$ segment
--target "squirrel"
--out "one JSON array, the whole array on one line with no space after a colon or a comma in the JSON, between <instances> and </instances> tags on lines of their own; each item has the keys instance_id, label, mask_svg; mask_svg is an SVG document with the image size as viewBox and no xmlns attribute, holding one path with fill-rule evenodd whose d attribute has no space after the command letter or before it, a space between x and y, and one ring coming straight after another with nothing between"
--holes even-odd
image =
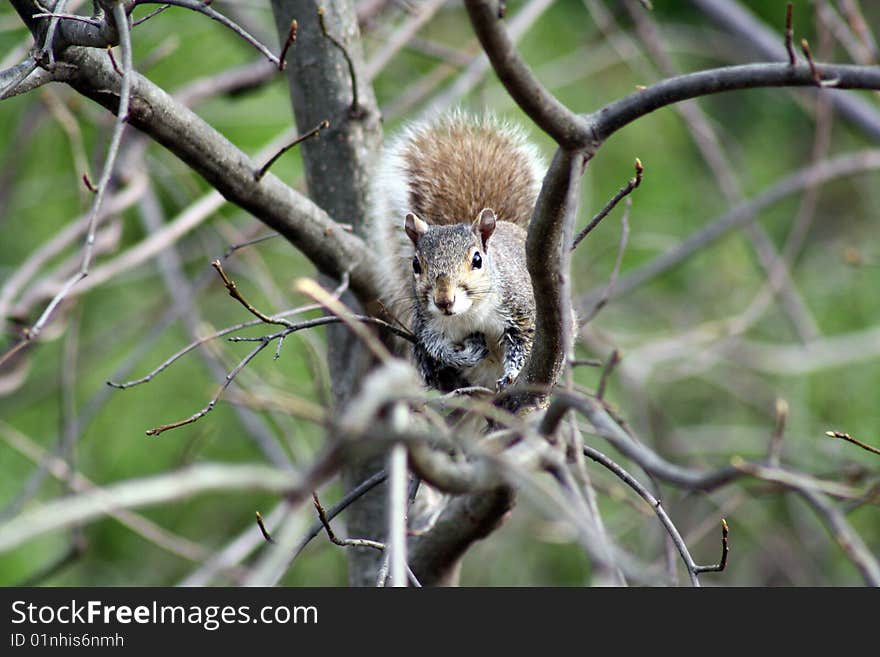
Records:
<instances>
[{"instance_id":1,"label":"squirrel","mask_svg":"<svg viewBox=\"0 0 880 657\"><path fill-rule=\"evenodd\" d=\"M382 270L383 303L415 335L414 358L426 385L447 392L463 387L480 386L500 391L515 381L531 350L535 328L535 303L526 261L526 233L546 168L536 147L528 141L521 130L491 115L473 116L458 110L409 126L384 151L374 183L370 236Z\"/></svg>"}]
</instances>

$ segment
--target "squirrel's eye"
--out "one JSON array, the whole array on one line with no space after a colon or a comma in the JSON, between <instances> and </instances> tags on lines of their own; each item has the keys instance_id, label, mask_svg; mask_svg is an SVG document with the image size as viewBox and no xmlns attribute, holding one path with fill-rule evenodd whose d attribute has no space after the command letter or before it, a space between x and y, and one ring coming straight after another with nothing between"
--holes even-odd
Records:
<instances>
[{"instance_id":1,"label":"squirrel's eye","mask_svg":"<svg viewBox=\"0 0 880 657\"><path fill-rule=\"evenodd\" d=\"M482 260L481 256L479 252L475 252L473 256L472 263L472 269L477 269L481 268L482 264Z\"/></svg>"},{"instance_id":2,"label":"squirrel's eye","mask_svg":"<svg viewBox=\"0 0 880 657\"><path fill-rule=\"evenodd\" d=\"M413 271L416 275L421 273L421 266L419 260L417 256L414 256L412 261L412 265Z\"/></svg>"}]
</instances>

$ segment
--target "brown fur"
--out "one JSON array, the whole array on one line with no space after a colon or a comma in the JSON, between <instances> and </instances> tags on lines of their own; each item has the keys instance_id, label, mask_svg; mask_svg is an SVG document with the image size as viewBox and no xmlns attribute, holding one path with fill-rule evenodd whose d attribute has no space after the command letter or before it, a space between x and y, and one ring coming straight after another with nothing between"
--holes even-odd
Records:
<instances>
[{"instance_id":1,"label":"brown fur","mask_svg":"<svg viewBox=\"0 0 880 657\"><path fill-rule=\"evenodd\" d=\"M527 227L534 204L534 181L530 175L532 170L525 154L513 146L509 136L502 132L485 130L478 124L458 122L442 124L434 129L417 134L402 154L407 169L404 178L409 181L409 192L412 211L429 224L446 225L472 221L482 209L488 207L494 209L499 220Z\"/></svg>"}]
</instances>

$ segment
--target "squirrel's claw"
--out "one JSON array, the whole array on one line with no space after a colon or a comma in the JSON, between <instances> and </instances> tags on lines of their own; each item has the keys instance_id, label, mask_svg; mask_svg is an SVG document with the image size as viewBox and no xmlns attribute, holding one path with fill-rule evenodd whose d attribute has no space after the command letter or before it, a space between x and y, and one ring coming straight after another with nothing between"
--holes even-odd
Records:
<instances>
[{"instance_id":1,"label":"squirrel's claw","mask_svg":"<svg viewBox=\"0 0 880 657\"><path fill-rule=\"evenodd\" d=\"M496 392L500 392L502 391L514 382L518 375L518 371L516 372L508 372L504 374L501 378L496 381Z\"/></svg>"}]
</instances>

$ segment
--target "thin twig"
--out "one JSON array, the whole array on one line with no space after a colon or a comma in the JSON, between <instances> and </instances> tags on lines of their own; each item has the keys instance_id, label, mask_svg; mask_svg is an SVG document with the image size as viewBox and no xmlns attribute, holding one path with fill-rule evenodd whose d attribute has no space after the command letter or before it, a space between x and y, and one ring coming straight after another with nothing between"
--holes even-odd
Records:
<instances>
[{"instance_id":1,"label":"thin twig","mask_svg":"<svg viewBox=\"0 0 880 657\"><path fill-rule=\"evenodd\" d=\"M696 566L695 572L699 573L708 572L723 572L725 569L727 564L729 552L729 529L726 521L723 517L721 520L722 536L722 552L720 561L717 565L703 566Z\"/></svg>"},{"instance_id":2,"label":"thin twig","mask_svg":"<svg viewBox=\"0 0 880 657\"><path fill-rule=\"evenodd\" d=\"M367 493L384 482L387 478L387 474L385 470L381 470L362 482L349 492L338 502L328 510L325 510L326 523L322 518L311 527L297 549L294 555L294 559L299 555L309 542L319 534L324 527L328 526L330 521Z\"/></svg>"},{"instance_id":3,"label":"thin twig","mask_svg":"<svg viewBox=\"0 0 880 657\"><path fill-rule=\"evenodd\" d=\"M807 39L801 39L801 46L808 63L813 79L815 82L816 86L824 88L837 86L839 80L836 78L825 80L823 80L820 72L812 57L809 44Z\"/></svg>"},{"instance_id":4,"label":"thin twig","mask_svg":"<svg viewBox=\"0 0 880 657\"><path fill-rule=\"evenodd\" d=\"M823 495L817 491L809 488L795 488L794 490L811 506L824 523L849 560L856 566L867 584L876 587L880 587L880 564L859 535L847 521L843 513Z\"/></svg>"},{"instance_id":5,"label":"thin twig","mask_svg":"<svg viewBox=\"0 0 880 657\"><path fill-rule=\"evenodd\" d=\"M859 172L880 169L880 149L867 150L841 155L809 165L776 182L759 195L735 206L690 235L672 249L624 275L617 283L612 297L616 298L628 293L661 274L675 267L695 253L734 229L740 228L754 221L761 210L800 190ZM589 307L601 292L593 291L582 296L579 304L581 308Z\"/></svg>"},{"instance_id":6,"label":"thin twig","mask_svg":"<svg viewBox=\"0 0 880 657\"><path fill-rule=\"evenodd\" d=\"M122 71L119 67L113 54L112 50L113 46L109 44L106 48L107 54L113 68L118 75L122 76Z\"/></svg>"},{"instance_id":7,"label":"thin twig","mask_svg":"<svg viewBox=\"0 0 880 657\"><path fill-rule=\"evenodd\" d=\"M103 170L97 188L96 195L89 214L88 227L82 262L78 271L66 281L60 290L53 298L35 323L25 331L21 340L8 351L0 357L0 366L7 362L13 355L38 338L54 311L76 284L88 275L94 253L95 235L98 222L98 213L111 178L115 165L123 133L128 117L132 72L132 52L126 12L122 4L115 4L113 8L113 18L117 25L123 58L123 70L119 96L119 105Z\"/></svg>"},{"instance_id":8,"label":"thin twig","mask_svg":"<svg viewBox=\"0 0 880 657\"><path fill-rule=\"evenodd\" d=\"M321 504L316 492L313 492L312 496L314 505L318 514L321 524L327 534L330 541L336 545L344 547L365 547L384 551L386 546L380 542L368 539L341 539L336 536L330 525L330 521L325 510Z\"/></svg>"},{"instance_id":9,"label":"thin twig","mask_svg":"<svg viewBox=\"0 0 880 657\"><path fill-rule=\"evenodd\" d=\"M287 54L290 48L296 41L298 29L298 22L294 18L291 22L287 37L279 57L279 70L285 70L287 62L286 61Z\"/></svg>"},{"instance_id":10,"label":"thin twig","mask_svg":"<svg viewBox=\"0 0 880 657\"><path fill-rule=\"evenodd\" d=\"M607 383L612 372L621 359L619 350L615 348L610 355L603 368L597 388L596 393L597 399L601 400L603 399Z\"/></svg>"},{"instance_id":11,"label":"thin twig","mask_svg":"<svg viewBox=\"0 0 880 657\"><path fill-rule=\"evenodd\" d=\"M793 27L792 23L793 15L793 3L788 1L786 8L785 33L785 45L789 60L789 65L793 67L797 64L797 60L793 44Z\"/></svg>"},{"instance_id":12,"label":"thin twig","mask_svg":"<svg viewBox=\"0 0 880 657\"><path fill-rule=\"evenodd\" d=\"M193 341L175 353L146 375L140 378L122 383L107 380L109 386L119 389L127 389L150 381L157 375L180 358L199 346L209 341L242 329L259 325L265 322L260 319L256 319L230 326ZM288 310L278 314L277 317L283 317L319 309L320 304L310 304L305 306Z\"/></svg>"},{"instance_id":13,"label":"thin twig","mask_svg":"<svg viewBox=\"0 0 880 657\"><path fill-rule=\"evenodd\" d=\"M631 205L631 198L627 198L624 213L621 220L621 234L615 263L608 283L603 293L587 316L583 318L578 318L578 324L584 325L592 321L607 304L612 294L620 272L623 256L628 242L629 230L629 223L628 219Z\"/></svg>"},{"instance_id":14,"label":"thin twig","mask_svg":"<svg viewBox=\"0 0 880 657\"><path fill-rule=\"evenodd\" d=\"M97 193L97 188L93 184L87 172L82 174L82 180L87 190L93 193Z\"/></svg>"},{"instance_id":15,"label":"thin twig","mask_svg":"<svg viewBox=\"0 0 880 657\"><path fill-rule=\"evenodd\" d=\"M133 21L132 26L133 28L143 23L166 10L172 6L169 4L165 4L150 12L144 16L138 19Z\"/></svg>"},{"instance_id":16,"label":"thin twig","mask_svg":"<svg viewBox=\"0 0 880 657\"><path fill-rule=\"evenodd\" d=\"M260 529L260 532L266 540L267 543L274 543L275 540L269 532L263 520L263 514L258 511L256 512L257 520L257 525Z\"/></svg>"},{"instance_id":17,"label":"thin twig","mask_svg":"<svg viewBox=\"0 0 880 657\"><path fill-rule=\"evenodd\" d=\"M618 203L640 185L644 169L640 159L636 157L635 164L636 175L627 182L608 202L593 218L587 226L577 234L572 243L571 250L576 249L580 242L616 207Z\"/></svg>"},{"instance_id":18,"label":"thin twig","mask_svg":"<svg viewBox=\"0 0 880 657\"><path fill-rule=\"evenodd\" d=\"M218 390L206 406L187 418L157 427L146 430L145 433L148 436L157 436L168 430L194 423L212 411L222 394L229 386L238 374L250 363L253 358L269 344L270 340L264 338L259 345L250 352L226 375L225 379Z\"/></svg>"},{"instance_id":19,"label":"thin twig","mask_svg":"<svg viewBox=\"0 0 880 657\"><path fill-rule=\"evenodd\" d=\"M274 540L265 526L263 517L259 511L256 511L255 514L257 523L260 530L265 540L270 543L274 544L276 540Z\"/></svg>"},{"instance_id":20,"label":"thin twig","mask_svg":"<svg viewBox=\"0 0 880 657\"><path fill-rule=\"evenodd\" d=\"M758 462L747 461L738 456L733 456L730 461L733 468L763 481L794 490L812 490L834 498L849 500L862 499L865 495L865 490L844 484L814 477L810 475L779 467L775 467Z\"/></svg>"},{"instance_id":21,"label":"thin twig","mask_svg":"<svg viewBox=\"0 0 880 657\"><path fill-rule=\"evenodd\" d=\"M171 356L149 373L143 377L123 383L116 383L111 380L107 381L108 386L124 389L148 382L178 359L205 342L245 328L255 326L264 322L258 319L230 326L203 337L195 340ZM320 309L320 304L309 304L278 313L276 317L281 318L310 311ZM230 247L221 259L227 259L234 251L247 245L274 236L270 235ZM333 293L338 299L348 288L348 278L347 274Z\"/></svg>"},{"instance_id":22,"label":"thin twig","mask_svg":"<svg viewBox=\"0 0 880 657\"><path fill-rule=\"evenodd\" d=\"M768 449L768 462L774 466L778 466L780 461L784 434L789 410L788 403L782 398L776 400L775 411L775 425Z\"/></svg>"},{"instance_id":23,"label":"thin twig","mask_svg":"<svg viewBox=\"0 0 880 657\"><path fill-rule=\"evenodd\" d=\"M666 512L661 503L650 491L618 464L594 448L584 444L583 448L585 455L607 468L634 490L650 505L672 539L687 568L691 582L694 587L699 587L700 585L697 575L705 569L707 571L719 569L713 566L699 566L694 562L680 533ZM726 538L726 525L723 521L723 547L722 558L726 566L727 543Z\"/></svg>"},{"instance_id":24,"label":"thin twig","mask_svg":"<svg viewBox=\"0 0 880 657\"><path fill-rule=\"evenodd\" d=\"M308 328L340 322L344 323L361 337L368 335L374 348L378 345L384 349L378 339L363 328L362 324L368 323L382 327L409 341L414 341L413 336L377 318L351 314L344 310L344 306L336 306L337 301L333 300L329 303L320 303L332 312L336 312L331 305L342 313L338 316L327 316L305 321L295 324L287 322L276 317L271 323L285 325L284 329L276 333L257 337L232 337L229 341L238 342L258 342L259 344L240 361L226 376L220 387L207 405L187 418L147 430L145 435L156 436L168 430L194 423L212 411L224 392L238 375L261 351L273 341L281 339L294 332ZM123 384L108 383L114 387L129 387L150 379L156 373L152 373L143 379ZM191 349L192 345L177 353L156 370L161 371L182 354ZM390 353L378 350L373 353L381 359L390 358ZM307 418L316 422L325 422L325 417L311 414ZM323 300L332 299L329 293Z\"/></svg>"},{"instance_id":25,"label":"thin twig","mask_svg":"<svg viewBox=\"0 0 880 657\"><path fill-rule=\"evenodd\" d=\"M243 248L257 244L280 236L278 232L264 235L239 243L229 246L222 256L222 260L224 260L237 251ZM346 277L345 284L347 288L347 275Z\"/></svg>"},{"instance_id":26,"label":"thin twig","mask_svg":"<svg viewBox=\"0 0 880 657\"><path fill-rule=\"evenodd\" d=\"M53 17L50 22L44 39L42 51L43 55L48 57L50 70L55 64L54 39L61 19ZM53 8L53 12L62 12L67 4L67 0L57 0ZM40 7L39 3L35 4Z\"/></svg>"},{"instance_id":27,"label":"thin twig","mask_svg":"<svg viewBox=\"0 0 880 657\"><path fill-rule=\"evenodd\" d=\"M56 13L50 11L46 11L34 14L30 18L51 18L61 20L67 20L84 23L96 27L102 27L102 22L103 21L81 15L61 13Z\"/></svg>"},{"instance_id":28,"label":"thin twig","mask_svg":"<svg viewBox=\"0 0 880 657\"><path fill-rule=\"evenodd\" d=\"M359 319L342 303L331 295L313 280L309 279L300 279L294 283L294 289L319 303L345 323L364 343L371 352L381 361L386 362L393 358L391 354L375 335L365 328ZM403 334L403 331L377 319L374 323L380 323L399 335Z\"/></svg>"},{"instance_id":29,"label":"thin twig","mask_svg":"<svg viewBox=\"0 0 880 657\"><path fill-rule=\"evenodd\" d=\"M359 105L358 83L356 71L354 63L347 49L338 39L328 32L325 22L325 9L322 5L317 11L318 18L323 36L329 40L342 54L346 62L348 67L352 90L352 100L349 111L351 118L357 118L362 114L363 110Z\"/></svg>"},{"instance_id":30,"label":"thin twig","mask_svg":"<svg viewBox=\"0 0 880 657\"><path fill-rule=\"evenodd\" d=\"M410 342L415 343L414 335L375 317L356 314L352 314L345 316L326 316L304 321L290 326L277 333L263 336L251 337L244 337L236 336L227 339L231 342L256 342L265 339L271 340L285 338L291 333L307 328L311 328L328 324L339 323L344 323L350 327L354 324L371 324L381 327Z\"/></svg>"},{"instance_id":31,"label":"thin twig","mask_svg":"<svg viewBox=\"0 0 880 657\"><path fill-rule=\"evenodd\" d=\"M203 14L227 27L255 48L276 66L280 65L279 59L264 45L239 25L222 14L213 9L206 3L199 2L198 0L164 0L163 4L176 6L188 9ZM158 0L137 0L136 5L145 4L159 4Z\"/></svg>"},{"instance_id":32,"label":"thin twig","mask_svg":"<svg viewBox=\"0 0 880 657\"><path fill-rule=\"evenodd\" d=\"M254 175L256 181L260 181L272 165L287 151L308 139L318 136L322 130L329 128L330 124L329 120L322 120L319 124L309 131L297 137L291 142L284 146L269 159Z\"/></svg>"},{"instance_id":33,"label":"thin twig","mask_svg":"<svg viewBox=\"0 0 880 657\"><path fill-rule=\"evenodd\" d=\"M257 309L248 301L243 296L239 291L234 281L228 277L223 268L220 260L217 259L211 262L211 266L217 271L224 283L228 291L229 295L240 303L252 314L267 324L281 325L290 328L294 326L291 322L283 318L277 317L271 317L263 313Z\"/></svg>"},{"instance_id":34,"label":"thin twig","mask_svg":"<svg viewBox=\"0 0 880 657\"><path fill-rule=\"evenodd\" d=\"M862 448L863 449L875 454L880 455L880 449L854 438L847 433L836 431L828 431L824 434L829 437L836 438L849 442Z\"/></svg>"}]
</instances>

